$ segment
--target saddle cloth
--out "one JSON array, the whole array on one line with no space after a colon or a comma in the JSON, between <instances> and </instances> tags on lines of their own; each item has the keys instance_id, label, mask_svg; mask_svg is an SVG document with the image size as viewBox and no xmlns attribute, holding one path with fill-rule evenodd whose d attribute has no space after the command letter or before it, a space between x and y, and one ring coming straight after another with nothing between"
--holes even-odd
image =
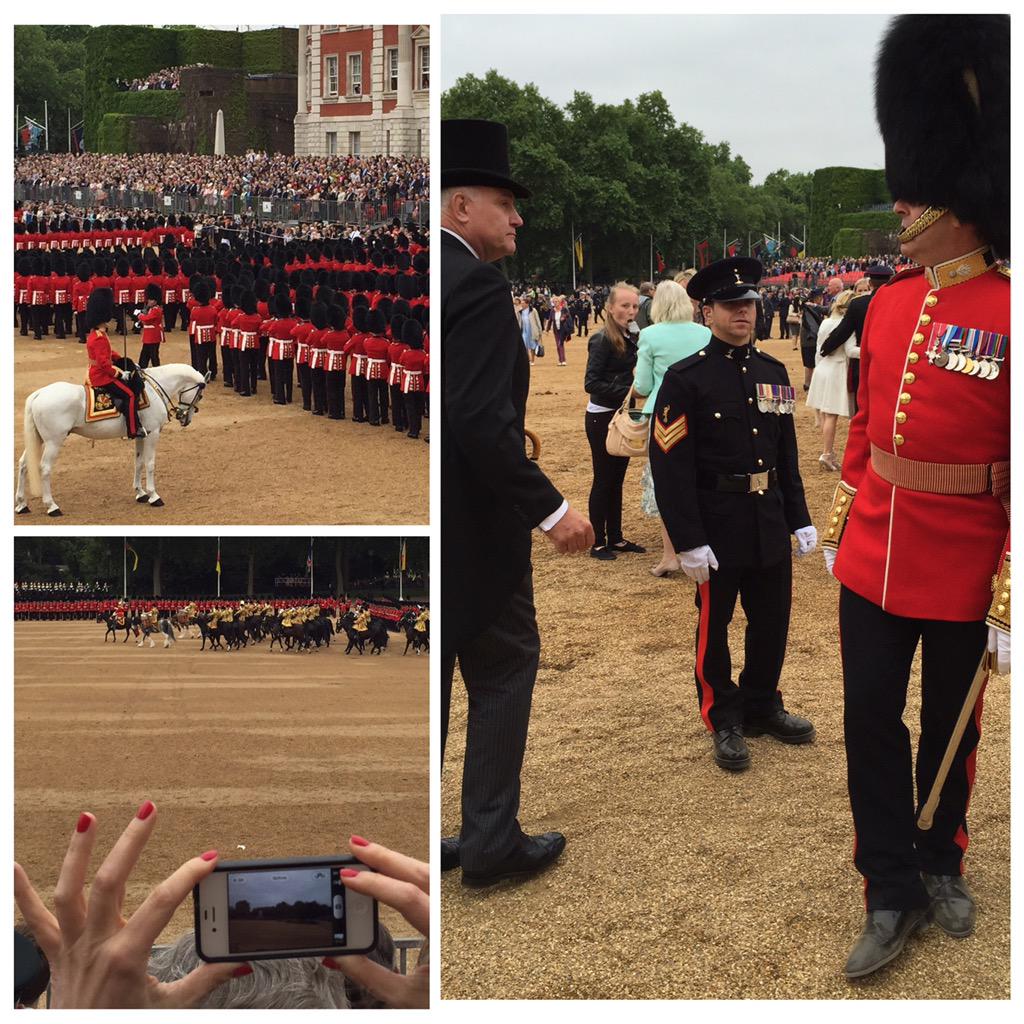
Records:
<instances>
[{"instance_id":1,"label":"saddle cloth","mask_svg":"<svg viewBox=\"0 0 1024 1024\"><path fill-rule=\"evenodd\" d=\"M86 422L96 422L112 418L121 415L109 394L93 387L87 380L84 385L86 393ZM145 389L138 399L137 407L140 411L149 407L149 401Z\"/></svg>"}]
</instances>

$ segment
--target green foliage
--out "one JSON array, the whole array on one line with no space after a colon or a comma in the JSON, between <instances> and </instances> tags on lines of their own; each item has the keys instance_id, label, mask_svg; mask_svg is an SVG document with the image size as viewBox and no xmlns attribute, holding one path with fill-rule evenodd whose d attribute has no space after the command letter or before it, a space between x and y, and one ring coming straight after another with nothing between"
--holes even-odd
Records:
<instances>
[{"instance_id":1,"label":"green foliage","mask_svg":"<svg viewBox=\"0 0 1024 1024\"><path fill-rule=\"evenodd\" d=\"M96 152L120 154L134 153L138 151L134 139L134 133L135 115L118 113L107 113L102 117L95 137L96 141L91 150Z\"/></svg>"},{"instance_id":2,"label":"green foliage","mask_svg":"<svg viewBox=\"0 0 1024 1024\"><path fill-rule=\"evenodd\" d=\"M869 206L886 204L890 201L883 171L848 167L829 167L818 169L813 175L808 238L808 254L818 254L829 252L833 238L841 225L841 217L845 214L856 213Z\"/></svg>"},{"instance_id":3,"label":"green foliage","mask_svg":"<svg viewBox=\"0 0 1024 1024\"><path fill-rule=\"evenodd\" d=\"M216 67L239 68L243 66L241 41L242 35L238 33L190 27L177 30L179 62L183 66L195 64L208 64Z\"/></svg>"},{"instance_id":4,"label":"green foliage","mask_svg":"<svg viewBox=\"0 0 1024 1024\"><path fill-rule=\"evenodd\" d=\"M832 241L830 252L831 256L836 259L844 257L860 257L870 255L867 250L864 231L857 228L844 227L837 231Z\"/></svg>"},{"instance_id":5,"label":"green foliage","mask_svg":"<svg viewBox=\"0 0 1024 1024\"><path fill-rule=\"evenodd\" d=\"M838 219L842 228L856 228L864 230L873 230L885 232L897 232L900 227L900 218L894 213L890 211L864 211L854 213L844 214Z\"/></svg>"},{"instance_id":6,"label":"green foliage","mask_svg":"<svg viewBox=\"0 0 1024 1024\"><path fill-rule=\"evenodd\" d=\"M266 30L242 34L242 65L249 73L272 72L297 73L298 47L297 31L293 29L277 28Z\"/></svg>"},{"instance_id":7,"label":"green foliage","mask_svg":"<svg viewBox=\"0 0 1024 1024\"><path fill-rule=\"evenodd\" d=\"M42 123L44 118L44 101L49 104L51 135L51 151L67 151L67 114L70 106L72 123L76 123L82 118L82 99L84 88L84 66L86 26L54 26L16 25L14 29L14 102L19 106L21 115L27 115Z\"/></svg>"},{"instance_id":8,"label":"green foliage","mask_svg":"<svg viewBox=\"0 0 1024 1024\"><path fill-rule=\"evenodd\" d=\"M520 85L491 70L483 77L464 75L442 97L442 117L491 117L509 126L512 174L533 190L533 197L523 204L525 224L520 230L513 276L568 282L572 276L570 237L582 233L585 262L579 280L610 281L624 277L642 280L650 274L651 244L663 255L669 271L692 264L694 243L708 237L715 255L721 251L723 225L731 239L740 238L745 251L748 231L755 239L782 224L783 231L801 234L807 217L811 177L777 170L761 186L752 186L750 166L725 143L710 145L696 128L676 120L662 93L653 91L617 104L597 104L588 93L577 92L563 110L541 94L533 84Z\"/></svg>"},{"instance_id":9,"label":"green foliage","mask_svg":"<svg viewBox=\"0 0 1024 1024\"><path fill-rule=\"evenodd\" d=\"M117 113L153 116L164 121L174 120L180 117L183 103L180 94L174 90L147 90L136 92L120 92L112 95L108 108L108 113Z\"/></svg>"}]
</instances>

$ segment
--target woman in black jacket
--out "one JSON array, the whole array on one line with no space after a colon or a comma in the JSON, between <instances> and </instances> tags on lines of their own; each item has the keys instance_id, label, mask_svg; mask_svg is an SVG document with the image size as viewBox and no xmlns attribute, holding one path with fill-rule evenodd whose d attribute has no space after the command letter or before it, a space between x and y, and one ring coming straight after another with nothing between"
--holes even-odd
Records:
<instances>
[{"instance_id":1,"label":"woman in black jacket","mask_svg":"<svg viewBox=\"0 0 1024 1024\"><path fill-rule=\"evenodd\" d=\"M607 301L605 326L589 338L585 388L590 397L585 418L585 428L591 450L594 476L589 499L589 516L595 532L595 543L590 556L602 560L613 560L618 552L645 552L643 547L623 539L621 526L622 510L622 488L629 458L609 455L606 448L606 439L609 423L631 388L637 356L637 332L630 331L638 310L639 294L633 286L620 282L612 288Z\"/></svg>"}]
</instances>

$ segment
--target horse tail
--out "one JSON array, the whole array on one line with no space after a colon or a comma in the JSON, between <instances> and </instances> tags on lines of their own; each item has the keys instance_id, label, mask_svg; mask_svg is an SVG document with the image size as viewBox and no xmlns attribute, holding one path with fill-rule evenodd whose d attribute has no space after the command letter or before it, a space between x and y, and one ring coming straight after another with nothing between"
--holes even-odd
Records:
<instances>
[{"instance_id":1,"label":"horse tail","mask_svg":"<svg viewBox=\"0 0 1024 1024\"><path fill-rule=\"evenodd\" d=\"M26 399L24 411L24 422L23 431L28 475L31 495L39 497L42 493L41 463L42 447L42 438L36 426L32 406L35 392Z\"/></svg>"}]
</instances>

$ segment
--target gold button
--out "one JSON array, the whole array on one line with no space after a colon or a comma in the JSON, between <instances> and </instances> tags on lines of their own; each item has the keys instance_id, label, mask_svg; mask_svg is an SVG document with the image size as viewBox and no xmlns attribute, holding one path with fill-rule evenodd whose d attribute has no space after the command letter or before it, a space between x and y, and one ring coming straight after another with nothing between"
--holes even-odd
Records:
<instances>
[{"instance_id":1,"label":"gold button","mask_svg":"<svg viewBox=\"0 0 1024 1024\"><path fill-rule=\"evenodd\" d=\"M741 368L743 373L745 373L747 372L747 368L746 366L742 366Z\"/></svg>"},{"instance_id":2,"label":"gold button","mask_svg":"<svg viewBox=\"0 0 1024 1024\"><path fill-rule=\"evenodd\" d=\"M714 414L714 418L719 419L723 418L722 417L720 412L715 412Z\"/></svg>"},{"instance_id":3,"label":"gold button","mask_svg":"<svg viewBox=\"0 0 1024 1024\"><path fill-rule=\"evenodd\" d=\"M763 459L759 458L758 460L757 458L757 463L759 466L763 466Z\"/></svg>"},{"instance_id":4,"label":"gold button","mask_svg":"<svg viewBox=\"0 0 1024 1024\"><path fill-rule=\"evenodd\" d=\"M932 320L929 314L922 314L919 319L919 323L926 326L930 324Z\"/></svg>"},{"instance_id":5,"label":"gold button","mask_svg":"<svg viewBox=\"0 0 1024 1024\"><path fill-rule=\"evenodd\" d=\"M896 434L894 437L894 443L898 446L904 445L905 438L900 434Z\"/></svg>"},{"instance_id":6,"label":"gold button","mask_svg":"<svg viewBox=\"0 0 1024 1024\"><path fill-rule=\"evenodd\" d=\"M1007 607L1003 604L999 604L997 607L997 611L1001 614L1005 612L1006 608Z\"/></svg>"},{"instance_id":7,"label":"gold button","mask_svg":"<svg viewBox=\"0 0 1024 1024\"><path fill-rule=\"evenodd\" d=\"M757 435L758 433L758 429L756 428L752 428L752 431L753 435Z\"/></svg>"},{"instance_id":8,"label":"gold button","mask_svg":"<svg viewBox=\"0 0 1024 1024\"><path fill-rule=\"evenodd\" d=\"M903 411L897 412L896 419L897 423L901 425L906 422L907 418L907 414Z\"/></svg>"},{"instance_id":9,"label":"gold button","mask_svg":"<svg viewBox=\"0 0 1024 1024\"><path fill-rule=\"evenodd\" d=\"M835 528L830 528L828 531L828 536L834 536L835 532Z\"/></svg>"},{"instance_id":10,"label":"gold button","mask_svg":"<svg viewBox=\"0 0 1024 1024\"><path fill-rule=\"evenodd\" d=\"M842 495L839 500L840 505L844 505L846 504L848 499L846 495Z\"/></svg>"},{"instance_id":11,"label":"gold button","mask_svg":"<svg viewBox=\"0 0 1024 1024\"><path fill-rule=\"evenodd\" d=\"M915 333L913 336L912 341L915 345L923 343L925 337L923 333Z\"/></svg>"},{"instance_id":12,"label":"gold button","mask_svg":"<svg viewBox=\"0 0 1024 1024\"><path fill-rule=\"evenodd\" d=\"M908 393L905 392L900 394L899 400L901 404L908 404L911 400L912 396Z\"/></svg>"},{"instance_id":13,"label":"gold button","mask_svg":"<svg viewBox=\"0 0 1024 1024\"><path fill-rule=\"evenodd\" d=\"M752 397L748 397L747 401L749 406L750 405L753 404L753 399Z\"/></svg>"},{"instance_id":14,"label":"gold button","mask_svg":"<svg viewBox=\"0 0 1024 1024\"><path fill-rule=\"evenodd\" d=\"M931 294L926 298L925 303L929 307L934 307L938 302L938 298L935 294Z\"/></svg>"},{"instance_id":15,"label":"gold button","mask_svg":"<svg viewBox=\"0 0 1024 1024\"><path fill-rule=\"evenodd\" d=\"M916 378L915 374L912 372L908 372L904 374L903 380L905 384L912 384L915 382Z\"/></svg>"},{"instance_id":16,"label":"gold button","mask_svg":"<svg viewBox=\"0 0 1024 1024\"><path fill-rule=\"evenodd\" d=\"M837 516L832 518L832 524L834 525L838 525L839 521L839 517Z\"/></svg>"},{"instance_id":17,"label":"gold button","mask_svg":"<svg viewBox=\"0 0 1024 1024\"><path fill-rule=\"evenodd\" d=\"M920 357L918 353L912 351L907 357L909 364L916 364L919 360Z\"/></svg>"},{"instance_id":18,"label":"gold button","mask_svg":"<svg viewBox=\"0 0 1024 1024\"><path fill-rule=\"evenodd\" d=\"M1001 592L1001 600L1006 601L1010 599L1010 595L1008 591Z\"/></svg>"}]
</instances>

